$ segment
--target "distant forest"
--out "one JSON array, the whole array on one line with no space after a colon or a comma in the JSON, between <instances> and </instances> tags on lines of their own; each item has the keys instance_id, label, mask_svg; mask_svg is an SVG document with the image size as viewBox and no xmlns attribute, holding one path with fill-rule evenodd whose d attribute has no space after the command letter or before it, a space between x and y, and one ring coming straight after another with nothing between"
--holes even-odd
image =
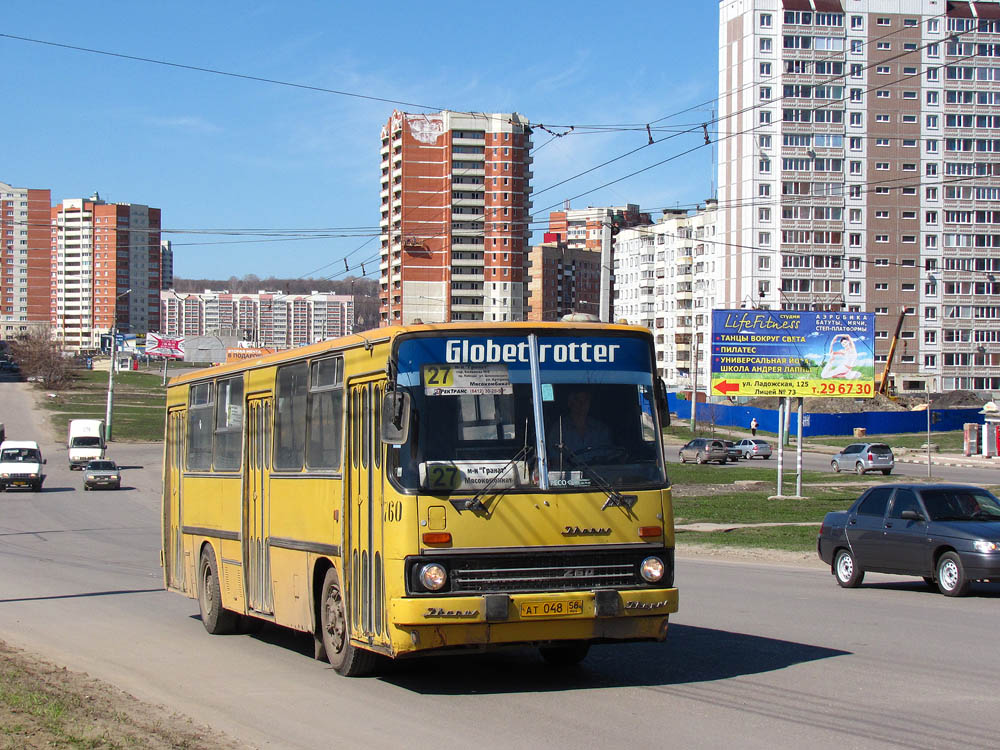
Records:
<instances>
[{"instance_id":1,"label":"distant forest","mask_svg":"<svg viewBox=\"0 0 1000 750\"><path fill-rule=\"evenodd\" d=\"M379 285L377 280L361 277L351 277L335 280L304 278L285 279L273 277L261 278L251 273L240 278L233 276L228 279L188 279L174 277L174 291L185 293L201 293L207 290L235 293L279 292L287 294L307 294L315 292L354 296L355 310L355 332L378 327L378 312L379 306L378 293Z\"/></svg>"}]
</instances>

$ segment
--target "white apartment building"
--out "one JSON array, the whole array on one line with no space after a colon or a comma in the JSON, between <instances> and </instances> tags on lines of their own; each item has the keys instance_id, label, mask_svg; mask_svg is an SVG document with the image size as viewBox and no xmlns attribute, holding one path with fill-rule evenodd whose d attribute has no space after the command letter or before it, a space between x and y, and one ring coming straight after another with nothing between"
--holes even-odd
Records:
<instances>
[{"instance_id":1,"label":"white apartment building","mask_svg":"<svg viewBox=\"0 0 1000 750\"><path fill-rule=\"evenodd\" d=\"M876 364L885 363L896 322L906 314L890 378L900 390L1000 389L1000 181L1000 3L933 0L722 0L720 4L718 176L720 237L727 248L719 269L718 306L738 307L749 298L773 309L868 311L876 313Z\"/></svg>"},{"instance_id":2,"label":"white apartment building","mask_svg":"<svg viewBox=\"0 0 1000 750\"><path fill-rule=\"evenodd\" d=\"M615 283L614 320L648 327L653 331L656 349L657 370L669 388L687 390L695 386L695 368L699 390L704 390L710 375L710 339L711 311L716 305L717 286L723 283L718 274L724 262L726 249L717 242L717 206L713 199L697 211L666 211L654 225L621 230L616 239L613 262Z\"/></svg>"},{"instance_id":3,"label":"white apartment building","mask_svg":"<svg viewBox=\"0 0 1000 750\"><path fill-rule=\"evenodd\" d=\"M180 293L171 289L160 292L164 336L191 337L215 334L237 337L258 346L279 349L287 349L350 334L354 332L354 302L352 296L313 292L309 294L285 294L280 292L236 293L207 290L202 293Z\"/></svg>"}]
</instances>

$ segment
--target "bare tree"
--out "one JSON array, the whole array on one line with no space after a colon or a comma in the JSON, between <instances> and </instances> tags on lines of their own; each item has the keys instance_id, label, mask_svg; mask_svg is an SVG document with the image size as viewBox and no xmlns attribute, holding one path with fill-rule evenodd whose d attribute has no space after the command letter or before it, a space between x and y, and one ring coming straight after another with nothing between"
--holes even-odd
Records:
<instances>
[{"instance_id":1,"label":"bare tree","mask_svg":"<svg viewBox=\"0 0 1000 750\"><path fill-rule=\"evenodd\" d=\"M58 342L52 340L49 327L33 329L22 337L11 342L11 352L14 359L19 365L23 374L29 378L37 378L44 388L62 388L69 383L72 362L65 354Z\"/></svg>"}]
</instances>

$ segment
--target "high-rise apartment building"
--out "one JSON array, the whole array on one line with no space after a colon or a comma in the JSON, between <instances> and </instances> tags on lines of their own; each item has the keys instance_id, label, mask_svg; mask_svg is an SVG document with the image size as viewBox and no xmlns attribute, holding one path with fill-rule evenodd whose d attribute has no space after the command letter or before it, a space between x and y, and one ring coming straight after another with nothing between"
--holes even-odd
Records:
<instances>
[{"instance_id":1,"label":"high-rise apartment building","mask_svg":"<svg viewBox=\"0 0 1000 750\"><path fill-rule=\"evenodd\" d=\"M594 298L592 309L584 311L597 315L602 321L610 321L614 288L614 279L611 271L615 233L623 228L652 224L650 214L641 212L636 204L607 207L590 207L583 209L571 209L568 205L561 211L551 212L549 219L549 232L562 238L568 248L574 250L589 250L599 253L601 267L604 271L599 288L599 296Z\"/></svg>"},{"instance_id":2,"label":"high-rise apartment building","mask_svg":"<svg viewBox=\"0 0 1000 750\"><path fill-rule=\"evenodd\" d=\"M25 333L33 326L43 326L49 322L49 281L50 273L49 230L50 190L19 188L0 182L0 339L14 338Z\"/></svg>"},{"instance_id":3,"label":"high-rise apartment building","mask_svg":"<svg viewBox=\"0 0 1000 750\"><path fill-rule=\"evenodd\" d=\"M614 319L648 327L653 330L658 373L671 389L704 390L709 381L710 363L707 353L710 348L711 311L717 304L717 288L722 286L719 272L725 262L724 246L717 241L717 201L710 200L699 210L666 210L654 225L625 229L616 238L614 260L615 284Z\"/></svg>"},{"instance_id":4,"label":"high-rise apartment building","mask_svg":"<svg viewBox=\"0 0 1000 750\"><path fill-rule=\"evenodd\" d=\"M585 313L598 315L602 276L601 251L578 246L573 248L557 233L545 233L543 242L530 250L527 268L528 304L525 319L532 321L555 321L570 313Z\"/></svg>"},{"instance_id":5,"label":"high-rise apartment building","mask_svg":"<svg viewBox=\"0 0 1000 750\"><path fill-rule=\"evenodd\" d=\"M444 111L432 114L412 114L394 111L381 132L381 256L380 325L404 324L419 318L425 322L469 320L498 321L523 319L527 292L524 271L530 233L531 132L526 119L517 113L487 114Z\"/></svg>"},{"instance_id":6,"label":"high-rise apartment building","mask_svg":"<svg viewBox=\"0 0 1000 750\"><path fill-rule=\"evenodd\" d=\"M172 289L174 284L173 267L173 256L172 245L169 240L161 240L160 259L160 290Z\"/></svg>"},{"instance_id":7,"label":"high-rise apartment building","mask_svg":"<svg viewBox=\"0 0 1000 750\"><path fill-rule=\"evenodd\" d=\"M354 296L313 292L309 294L284 294L279 292L237 293L207 290L203 293L180 293L173 290L165 290L160 293L163 326L160 333L173 337L190 337L214 334L237 337L259 346L278 349L287 349L350 334L354 331Z\"/></svg>"},{"instance_id":8,"label":"high-rise apartment building","mask_svg":"<svg viewBox=\"0 0 1000 750\"><path fill-rule=\"evenodd\" d=\"M105 203L96 194L88 199L68 199L51 208L51 252L50 319L53 336L69 350L98 349L101 334L116 329L121 332L143 333L160 329L160 309L159 298L161 283L160 209L137 204Z\"/></svg>"},{"instance_id":9,"label":"high-rise apartment building","mask_svg":"<svg viewBox=\"0 0 1000 750\"><path fill-rule=\"evenodd\" d=\"M1000 133L1000 3L929 0L722 0L720 6L719 228L726 248L719 306L761 305L783 309L868 311L876 314L876 368L885 362L897 320L906 313L891 372L900 390L1000 389Z\"/></svg>"}]
</instances>

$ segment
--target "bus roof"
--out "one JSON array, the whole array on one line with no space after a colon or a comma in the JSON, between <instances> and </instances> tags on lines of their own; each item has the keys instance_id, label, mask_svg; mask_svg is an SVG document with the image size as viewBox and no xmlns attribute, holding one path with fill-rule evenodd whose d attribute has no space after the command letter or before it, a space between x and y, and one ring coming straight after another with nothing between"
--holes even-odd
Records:
<instances>
[{"instance_id":1,"label":"bus roof","mask_svg":"<svg viewBox=\"0 0 1000 750\"><path fill-rule=\"evenodd\" d=\"M643 326L594 322L532 322L486 322L470 321L468 322L396 325L373 329L342 337L265 355L259 358L218 365L179 375L171 379L168 385L173 386L261 367L270 366L331 351L384 343L404 334L431 332L453 332L509 334L532 330L551 331L561 330L582 332L612 331L637 333L651 335L650 329Z\"/></svg>"}]
</instances>

